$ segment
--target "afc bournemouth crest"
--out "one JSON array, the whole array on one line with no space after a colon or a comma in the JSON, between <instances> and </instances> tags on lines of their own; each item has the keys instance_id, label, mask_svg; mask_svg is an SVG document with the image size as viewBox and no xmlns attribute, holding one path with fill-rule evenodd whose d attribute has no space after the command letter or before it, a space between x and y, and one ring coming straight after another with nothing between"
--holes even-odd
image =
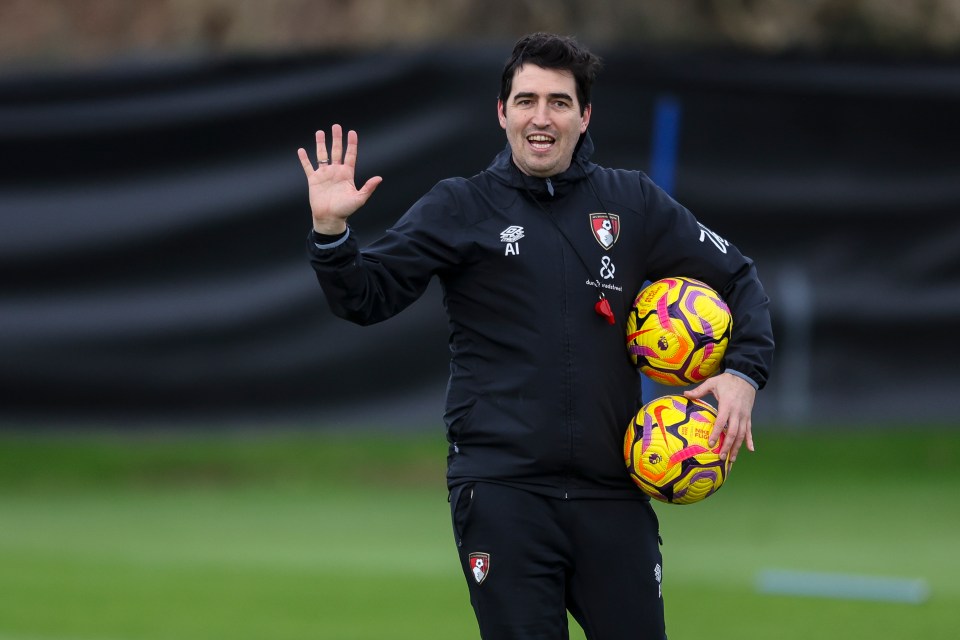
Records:
<instances>
[{"instance_id":1,"label":"afc bournemouth crest","mask_svg":"<svg viewBox=\"0 0 960 640\"><path fill-rule=\"evenodd\" d=\"M490 571L490 555L486 553L475 552L470 554L468 559L469 567L475 581L478 585L483 583Z\"/></svg>"},{"instance_id":2,"label":"afc bournemouth crest","mask_svg":"<svg viewBox=\"0 0 960 640\"><path fill-rule=\"evenodd\" d=\"M620 225L618 214L602 213L591 213L589 216L594 237L605 250L609 250L615 243L619 237Z\"/></svg>"}]
</instances>

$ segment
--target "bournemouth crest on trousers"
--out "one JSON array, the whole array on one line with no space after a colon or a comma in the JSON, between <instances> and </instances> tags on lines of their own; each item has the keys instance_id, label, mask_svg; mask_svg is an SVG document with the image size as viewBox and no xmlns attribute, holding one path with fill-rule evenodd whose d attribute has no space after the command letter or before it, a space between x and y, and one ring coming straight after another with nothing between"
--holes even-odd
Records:
<instances>
[{"instance_id":1,"label":"bournemouth crest on trousers","mask_svg":"<svg viewBox=\"0 0 960 640\"><path fill-rule=\"evenodd\" d=\"M468 560L469 568L475 581L478 585L483 583L486 578L489 574L490 568L490 556L488 553L474 552L469 555Z\"/></svg>"}]
</instances>

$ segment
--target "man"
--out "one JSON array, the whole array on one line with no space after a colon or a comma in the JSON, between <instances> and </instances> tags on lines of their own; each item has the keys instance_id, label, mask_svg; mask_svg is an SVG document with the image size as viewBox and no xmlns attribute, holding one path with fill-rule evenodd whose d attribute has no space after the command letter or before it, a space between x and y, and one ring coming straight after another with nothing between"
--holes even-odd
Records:
<instances>
[{"instance_id":1,"label":"man","mask_svg":"<svg viewBox=\"0 0 960 640\"><path fill-rule=\"evenodd\" d=\"M601 61L571 38L536 33L519 40L503 72L496 114L509 144L484 172L472 177L443 180L412 206L386 234L361 251L346 220L367 201L382 179L373 176L358 190L353 181L359 138L334 124L329 154L324 131L317 132L317 168L302 148L298 151L308 182L313 225L308 244L312 265L334 313L356 323L369 324L393 317L421 295L434 275L440 279L450 326L451 369L445 415L449 445L448 478L455 541L483 639L566 638L568 609L591 639L665 638L658 523L647 498L631 483L622 458L622 441L627 424L641 405L638 375L625 353L625 320L633 299L645 280L683 274L712 284L729 304L736 322L723 371L687 393L691 397L715 396L719 413L712 439L727 430L722 453L734 461L742 444L753 450L751 416L756 390L766 383L773 347L767 300L751 261L704 226L640 172L607 169L590 162L591 87Z\"/></svg>"}]
</instances>

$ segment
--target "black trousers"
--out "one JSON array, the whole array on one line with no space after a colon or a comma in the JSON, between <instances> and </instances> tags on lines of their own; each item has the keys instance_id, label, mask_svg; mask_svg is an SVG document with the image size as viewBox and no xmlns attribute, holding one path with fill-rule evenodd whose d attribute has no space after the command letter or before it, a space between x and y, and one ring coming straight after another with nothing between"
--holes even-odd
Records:
<instances>
[{"instance_id":1,"label":"black trousers","mask_svg":"<svg viewBox=\"0 0 960 640\"><path fill-rule=\"evenodd\" d=\"M578 621L589 640L664 640L666 636L661 592L662 566L657 518L650 504L644 501L595 499L560 500L492 483L473 483L453 487L450 497L454 532L460 558L483 640L567 640L567 610Z\"/></svg>"}]
</instances>

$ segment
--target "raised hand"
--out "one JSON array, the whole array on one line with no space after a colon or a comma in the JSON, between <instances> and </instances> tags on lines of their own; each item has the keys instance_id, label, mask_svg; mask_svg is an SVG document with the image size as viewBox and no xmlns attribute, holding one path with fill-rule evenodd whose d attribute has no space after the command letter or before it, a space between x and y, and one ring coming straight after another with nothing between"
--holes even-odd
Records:
<instances>
[{"instance_id":1,"label":"raised hand","mask_svg":"<svg viewBox=\"0 0 960 640\"><path fill-rule=\"evenodd\" d=\"M350 130L347 135L346 151L343 147L343 130L338 123L331 128L331 147L328 154L324 130L316 131L316 152L318 165L315 170L305 148L298 149L298 155L308 181L309 197L315 231L322 234L335 235L343 232L346 228L346 220L365 203L383 179L379 176L372 177L358 190L355 185L355 167L357 158L358 138L356 131Z\"/></svg>"}]
</instances>

